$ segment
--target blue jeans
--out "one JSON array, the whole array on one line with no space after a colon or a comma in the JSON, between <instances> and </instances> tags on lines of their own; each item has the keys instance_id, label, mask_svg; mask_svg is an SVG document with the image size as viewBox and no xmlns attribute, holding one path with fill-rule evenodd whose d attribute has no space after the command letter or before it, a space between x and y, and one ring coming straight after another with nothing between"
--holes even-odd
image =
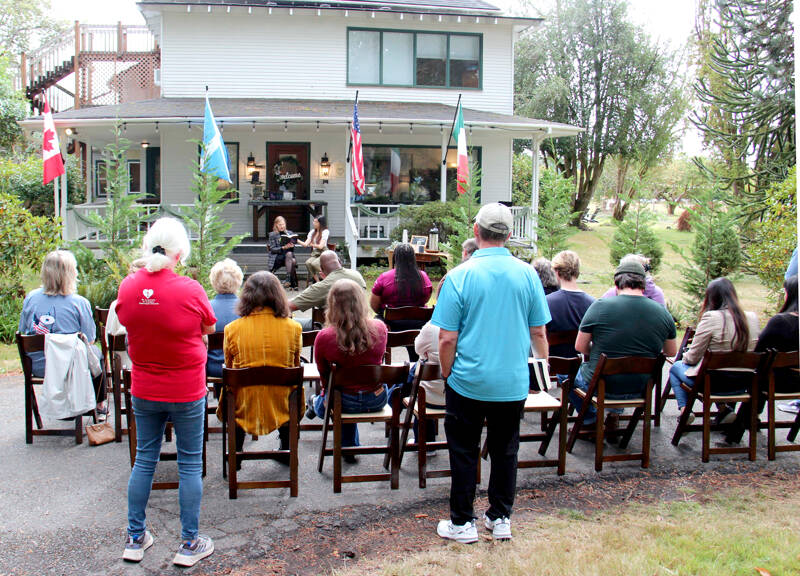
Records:
<instances>
[{"instance_id":1,"label":"blue jeans","mask_svg":"<svg viewBox=\"0 0 800 576\"><path fill-rule=\"evenodd\" d=\"M158 462L166 423L169 418L173 422L176 438L177 458L179 473L179 494L180 516L182 527L181 540L195 540L198 533L199 514L202 496L202 454L206 400L202 398L196 401L175 403L154 401L133 397L132 404L135 417L137 438L136 459L128 484L128 535L138 537L145 531L146 507L152 486L153 476Z\"/></svg>"},{"instance_id":2,"label":"blue jeans","mask_svg":"<svg viewBox=\"0 0 800 576\"><path fill-rule=\"evenodd\" d=\"M364 391L353 394L342 393L342 413L380 412L387 403L388 392L386 384L382 384L381 392L377 394L373 391ZM357 425L353 424L342 424L342 447L360 446ZM314 402L314 409L318 417L324 419L325 415L325 396L320 395L315 397Z\"/></svg>"},{"instance_id":3,"label":"blue jeans","mask_svg":"<svg viewBox=\"0 0 800 576\"><path fill-rule=\"evenodd\" d=\"M687 384L692 388L695 382L694 378L686 376L686 372L691 366L685 364L681 361L676 361L669 370L669 381L672 389L677 401L679 409L683 408L687 404L688 398L688 394L681 386L682 382Z\"/></svg>"},{"instance_id":4,"label":"blue jeans","mask_svg":"<svg viewBox=\"0 0 800 576\"><path fill-rule=\"evenodd\" d=\"M607 391L605 397L609 399L616 400L638 399L643 397L643 391L638 393L632 393L614 394ZM596 421L596 410L594 406L590 404L584 418L583 425L593 425ZM580 370L575 378L574 387L585 392L588 391L588 384L584 379ZM579 412L582 407L582 398L573 390L570 391L570 400ZM605 412L622 414L624 409L618 408L608 408Z\"/></svg>"}]
</instances>

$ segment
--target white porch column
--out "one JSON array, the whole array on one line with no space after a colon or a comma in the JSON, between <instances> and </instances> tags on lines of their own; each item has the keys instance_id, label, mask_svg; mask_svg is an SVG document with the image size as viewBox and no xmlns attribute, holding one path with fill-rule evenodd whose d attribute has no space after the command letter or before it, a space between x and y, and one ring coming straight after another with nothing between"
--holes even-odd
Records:
<instances>
[{"instance_id":1,"label":"white porch column","mask_svg":"<svg viewBox=\"0 0 800 576\"><path fill-rule=\"evenodd\" d=\"M447 169L446 160L447 146L449 142L449 134L445 135L443 132L442 137L442 141L441 148L442 158L445 158L445 162L442 163L440 167L440 198L441 202L447 202Z\"/></svg>"},{"instance_id":2,"label":"white porch column","mask_svg":"<svg viewBox=\"0 0 800 576\"><path fill-rule=\"evenodd\" d=\"M67 177L67 168L65 163L65 173L60 177L61 185L60 215L62 220L62 238L66 239L67 211L68 193L67 186L68 182Z\"/></svg>"},{"instance_id":3,"label":"white porch column","mask_svg":"<svg viewBox=\"0 0 800 576\"><path fill-rule=\"evenodd\" d=\"M531 150L532 154L532 170L531 193L531 215L530 219L531 235L531 239L533 243L534 253L538 253L538 222L539 200L539 157L541 140L541 135L533 133Z\"/></svg>"},{"instance_id":4,"label":"white porch column","mask_svg":"<svg viewBox=\"0 0 800 576\"><path fill-rule=\"evenodd\" d=\"M59 190L59 179L57 176L53 181L54 208L54 216L59 218L60 214L60 206L59 201L60 197ZM62 240L64 237L63 222L62 224Z\"/></svg>"}]
</instances>

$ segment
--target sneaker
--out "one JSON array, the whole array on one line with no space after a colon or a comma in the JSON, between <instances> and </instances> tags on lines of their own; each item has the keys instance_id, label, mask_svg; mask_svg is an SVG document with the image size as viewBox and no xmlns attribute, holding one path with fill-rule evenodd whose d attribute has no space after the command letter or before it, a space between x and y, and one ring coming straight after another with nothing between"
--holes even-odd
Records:
<instances>
[{"instance_id":1,"label":"sneaker","mask_svg":"<svg viewBox=\"0 0 800 576\"><path fill-rule=\"evenodd\" d=\"M202 559L210 555L214 552L214 545L211 538L203 535L198 535L196 539L192 541L185 541L180 547L173 560L173 564L180 566L189 567L193 566Z\"/></svg>"},{"instance_id":2,"label":"sneaker","mask_svg":"<svg viewBox=\"0 0 800 576\"><path fill-rule=\"evenodd\" d=\"M720 406L716 415L714 418L714 425L726 425L730 424L734 422L736 418L736 414L735 410L731 409L727 404L723 404L725 405Z\"/></svg>"},{"instance_id":3,"label":"sneaker","mask_svg":"<svg viewBox=\"0 0 800 576\"><path fill-rule=\"evenodd\" d=\"M131 536L128 536L123 554L123 560L134 562L140 562L144 556L144 551L153 545L154 539L149 531L146 531L136 539Z\"/></svg>"},{"instance_id":4,"label":"sneaker","mask_svg":"<svg viewBox=\"0 0 800 576\"><path fill-rule=\"evenodd\" d=\"M478 538L477 529L474 521L467 522L463 525L455 525L451 520L440 520L437 526L437 533L440 537L458 542L467 544L477 542Z\"/></svg>"},{"instance_id":5,"label":"sneaker","mask_svg":"<svg viewBox=\"0 0 800 576\"><path fill-rule=\"evenodd\" d=\"M484 515L484 524L487 530L492 531L493 538L497 540L510 539L512 538L510 523L510 519L506 517L502 517L494 520L490 520L488 516Z\"/></svg>"},{"instance_id":6,"label":"sneaker","mask_svg":"<svg viewBox=\"0 0 800 576\"><path fill-rule=\"evenodd\" d=\"M788 402L781 402L777 404L778 410L789 413L796 414L800 411L800 400L796 400Z\"/></svg>"},{"instance_id":7,"label":"sneaker","mask_svg":"<svg viewBox=\"0 0 800 576\"><path fill-rule=\"evenodd\" d=\"M686 425L690 425L694 422L695 418L694 412L690 412L686 422ZM681 413L678 415L677 419L677 423L679 423L682 415L685 410L687 410L687 407L685 407L681 409Z\"/></svg>"},{"instance_id":8,"label":"sneaker","mask_svg":"<svg viewBox=\"0 0 800 576\"><path fill-rule=\"evenodd\" d=\"M342 457L343 461L348 464L354 464L358 463L358 458L353 454L343 454Z\"/></svg>"},{"instance_id":9,"label":"sneaker","mask_svg":"<svg viewBox=\"0 0 800 576\"><path fill-rule=\"evenodd\" d=\"M314 402L316 398L316 395L311 395L307 400L307 409L305 413L305 417L310 420L313 420L316 416L316 412L314 409Z\"/></svg>"}]
</instances>

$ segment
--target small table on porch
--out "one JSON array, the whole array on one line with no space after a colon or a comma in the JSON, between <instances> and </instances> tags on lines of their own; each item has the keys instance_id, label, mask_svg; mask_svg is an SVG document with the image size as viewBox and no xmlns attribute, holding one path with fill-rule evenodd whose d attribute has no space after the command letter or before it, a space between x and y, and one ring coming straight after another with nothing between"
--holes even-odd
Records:
<instances>
[{"instance_id":1,"label":"small table on porch","mask_svg":"<svg viewBox=\"0 0 800 576\"><path fill-rule=\"evenodd\" d=\"M433 252L425 251L423 252L415 252L415 256L416 262L419 268L424 271L426 264L438 263L442 258L449 259L449 254L445 252ZM389 269L393 268L394 249L387 249L386 251L389 261Z\"/></svg>"},{"instance_id":2,"label":"small table on porch","mask_svg":"<svg viewBox=\"0 0 800 576\"><path fill-rule=\"evenodd\" d=\"M311 216L315 216L326 210L327 205L327 201L307 200L252 200L247 203L252 207L253 214L252 231L253 241L259 241L258 224L261 215L265 215L265 233L264 240L268 237L270 217L269 213L271 207L305 207Z\"/></svg>"}]
</instances>

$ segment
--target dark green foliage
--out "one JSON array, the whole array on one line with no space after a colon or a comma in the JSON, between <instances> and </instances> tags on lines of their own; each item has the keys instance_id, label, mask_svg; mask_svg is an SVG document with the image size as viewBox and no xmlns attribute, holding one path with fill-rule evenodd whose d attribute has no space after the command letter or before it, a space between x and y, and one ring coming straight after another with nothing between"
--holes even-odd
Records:
<instances>
[{"instance_id":1,"label":"dark green foliage","mask_svg":"<svg viewBox=\"0 0 800 576\"><path fill-rule=\"evenodd\" d=\"M188 273L205 287L207 292L212 293L209 277L210 268L217 262L227 257L246 235L239 235L227 239L225 235L232 226L223 216L224 207L233 201L231 189L221 190L218 186L219 179L215 176L210 176L200 170L199 162L195 162L194 166L192 190L195 194L195 203L190 207L182 207L178 215L184 222L191 237L191 253L186 265L189 269ZM197 142L201 147L200 158L204 155L201 142Z\"/></svg>"},{"instance_id":2,"label":"dark green foliage","mask_svg":"<svg viewBox=\"0 0 800 576\"><path fill-rule=\"evenodd\" d=\"M690 209L692 226L695 233L695 239L691 251L691 255L687 257L676 245L672 247L684 258L685 264L677 267L682 277L680 282L681 288L688 297L687 307L694 317L704 296L706 287L711 280L728 275L737 270L741 262L741 251L738 234L735 223L737 214L727 208L723 200L725 193L718 186L697 198L697 207Z\"/></svg>"},{"instance_id":3,"label":"dark green foliage","mask_svg":"<svg viewBox=\"0 0 800 576\"><path fill-rule=\"evenodd\" d=\"M14 145L22 140L22 131L17 122L26 118L27 103L21 93L14 91L10 72L8 68L8 61L5 55L0 54L0 152L7 153L13 149Z\"/></svg>"},{"instance_id":4,"label":"dark green foliage","mask_svg":"<svg viewBox=\"0 0 800 576\"><path fill-rule=\"evenodd\" d=\"M35 216L52 216L54 208L53 184L43 185L42 180L43 169L40 151L27 154L0 158L0 192L16 195ZM68 201L73 204L82 203L85 198L85 190L76 156L68 156L66 167L68 186Z\"/></svg>"},{"instance_id":5,"label":"dark green foliage","mask_svg":"<svg viewBox=\"0 0 800 576\"><path fill-rule=\"evenodd\" d=\"M700 58L695 92L702 105L691 119L703 133L707 143L713 146L717 163L700 161L700 165L723 185L734 189L731 199L748 219L760 218L764 210L764 195L769 186L785 179L789 167L795 165L795 125L794 32L791 17L793 3L789 0L701 0L698 9L698 45Z\"/></svg>"},{"instance_id":6,"label":"dark green foliage","mask_svg":"<svg viewBox=\"0 0 800 576\"><path fill-rule=\"evenodd\" d=\"M628 213L624 221L618 224L610 245L610 262L612 266L617 266L621 258L627 254L642 254L649 258L653 274L658 270L663 253L659 239L651 227L652 215L643 207L641 203L637 203L635 210Z\"/></svg>"}]
</instances>

